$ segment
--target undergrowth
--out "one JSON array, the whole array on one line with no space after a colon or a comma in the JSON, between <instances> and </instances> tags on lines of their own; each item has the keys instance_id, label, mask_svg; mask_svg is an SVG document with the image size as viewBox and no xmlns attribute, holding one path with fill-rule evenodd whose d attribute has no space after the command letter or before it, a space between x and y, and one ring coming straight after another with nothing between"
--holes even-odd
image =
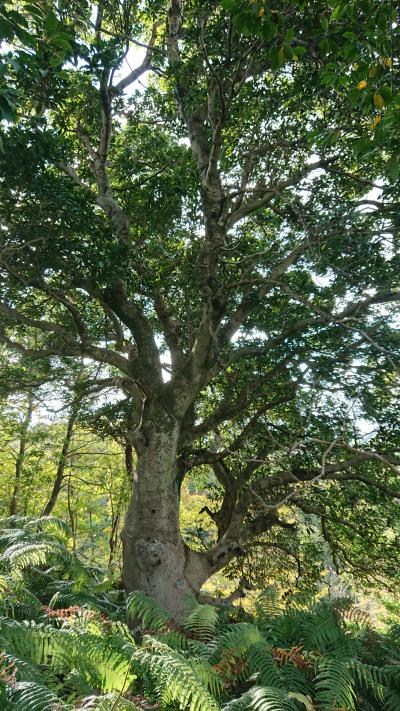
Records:
<instances>
[{"instance_id":1,"label":"undergrowth","mask_svg":"<svg viewBox=\"0 0 400 711\"><path fill-rule=\"evenodd\" d=\"M22 711L68 711L74 709L94 709L99 711L167 709L201 711L400 711L400 652L398 624L385 636L373 630L366 615L354 608L351 601L307 600L294 596L283 601L272 587L258 596L254 615L235 607L217 608L191 601L186 619L178 626L156 602L137 591L125 598L101 570L84 565L68 547L69 532L64 523L52 517L37 520L15 517L0 523L0 709Z\"/></svg>"}]
</instances>

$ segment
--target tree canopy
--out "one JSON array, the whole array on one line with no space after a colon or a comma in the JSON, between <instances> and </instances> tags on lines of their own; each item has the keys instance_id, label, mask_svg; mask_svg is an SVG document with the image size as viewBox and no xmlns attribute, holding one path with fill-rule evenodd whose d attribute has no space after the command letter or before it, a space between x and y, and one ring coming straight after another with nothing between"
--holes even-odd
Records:
<instances>
[{"instance_id":1,"label":"tree canopy","mask_svg":"<svg viewBox=\"0 0 400 711\"><path fill-rule=\"evenodd\" d=\"M51 368L76 358L97 363L96 381L86 381L107 399L107 410L136 452L137 466L124 533L124 574L127 590L141 588L171 608L178 591L198 593L203 581L229 563L244 573L279 560L300 570L310 554L299 545L305 531L318 528L338 569L352 569L364 581L392 582L398 578L399 503L398 326L399 281L398 224L399 93L398 18L391 2L277 2L272 9L267 2L134 2L109 0L93 5L82 3L29 3L17 17L12 3L6 3L1 26L13 48L3 61L10 91L18 96L17 123L5 111L0 187L1 231L0 340L5 350L33 364L39 360ZM211 500L205 509L216 531L207 546L189 547L179 532L179 491L183 481L194 473L201 475ZM43 25L46 37L27 42L26 31L34 38ZM33 69L21 74L15 62Z\"/></svg>"}]
</instances>

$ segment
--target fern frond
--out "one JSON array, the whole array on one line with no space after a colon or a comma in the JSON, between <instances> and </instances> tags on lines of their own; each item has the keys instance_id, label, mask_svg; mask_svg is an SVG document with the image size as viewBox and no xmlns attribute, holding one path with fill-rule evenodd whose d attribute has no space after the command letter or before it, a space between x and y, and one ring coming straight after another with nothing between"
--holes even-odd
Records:
<instances>
[{"instance_id":1,"label":"fern frond","mask_svg":"<svg viewBox=\"0 0 400 711\"><path fill-rule=\"evenodd\" d=\"M154 600L142 592L140 591L134 591L127 598L126 603L128 618L133 619L138 618L143 624L147 628L152 631L158 631L162 629L171 618L167 611L166 611Z\"/></svg>"},{"instance_id":2,"label":"fern frond","mask_svg":"<svg viewBox=\"0 0 400 711\"><path fill-rule=\"evenodd\" d=\"M294 663L289 663L281 668L280 672L283 679L282 688L290 690L290 692L303 694L307 696L312 694L313 689L309 679L309 674L296 666Z\"/></svg>"},{"instance_id":3,"label":"fern frond","mask_svg":"<svg viewBox=\"0 0 400 711\"><path fill-rule=\"evenodd\" d=\"M295 692L289 692L288 694L289 698L294 700L300 702L307 711L317 711L312 700L310 696L301 693Z\"/></svg>"},{"instance_id":4,"label":"fern frond","mask_svg":"<svg viewBox=\"0 0 400 711\"><path fill-rule=\"evenodd\" d=\"M24 529L14 528L2 528L0 523L0 547L2 547L2 544L9 544L10 542L14 542L23 539L26 535Z\"/></svg>"},{"instance_id":5,"label":"fern frond","mask_svg":"<svg viewBox=\"0 0 400 711\"><path fill-rule=\"evenodd\" d=\"M277 590L274 586L270 586L261 592L256 601L255 604L257 619L261 622L269 621L271 617L273 617L281 613L283 607L281 599Z\"/></svg>"},{"instance_id":6,"label":"fern frond","mask_svg":"<svg viewBox=\"0 0 400 711\"><path fill-rule=\"evenodd\" d=\"M15 620L3 619L0 623L1 637L7 645L7 651L20 655L31 663L38 666L44 665L56 672L66 672L74 668L78 669L83 677L94 687L106 691L122 691L129 687L135 677L131 667L131 661L136 648L132 641L117 636L103 637L99 634L93 634L84 628L68 628L68 626L58 629L48 625L24 622L20 623ZM91 628L95 623L91 622Z\"/></svg>"},{"instance_id":7,"label":"fern frond","mask_svg":"<svg viewBox=\"0 0 400 711\"><path fill-rule=\"evenodd\" d=\"M0 598L0 614L5 616L10 615L17 619L36 619L40 616L42 607L40 600L30 591L23 587L16 587L15 590Z\"/></svg>"},{"instance_id":8,"label":"fern frond","mask_svg":"<svg viewBox=\"0 0 400 711\"><path fill-rule=\"evenodd\" d=\"M0 638L0 645L5 651L0 655L2 662L13 667L16 671L16 676L18 680L31 681L35 681L39 684L42 680L42 676L37 666L33 664L28 660L16 655L10 651L8 651L6 642Z\"/></svg>"},{"instance_id":9,"label":"fern frond","mask_svg":"<svg viewBox=\"0 0 400 711\"><path fill-rule=\"evenodd\" d=\"M153 634L162 642L175 650L189 651L194 655L198 657L207 659L210 654L210 650L207 644L200 640L190 638L185 634L177 630L168 628L158 633Z\"/></svg>"},{"instance_id":10,"label":"fern frond","mask_svg":"<svg viewBox=\"0 0 400 711\"><path fill-rule=\"evenodd\" d=\"M371 627L371 619L368 613L357 606L352 598L338 598L332 603L332 607L335 612L343 622L354 624L360 627Z\"/></svg>"},{"instance_id":11,"label":"fern frond","mask_svg":"<svg viewBox=\"0 0 400 711\"><path fill-rule=\"evenodd\" d=\"M177 703L180 707L192 711L218 711L218 705L215 699L208 690L209 685L216 689L215 672L210 666L207 671L206 665L199 666L198 662L192 662L154 638L146 638L144 648L138 650L135 655L135 660L150 674L157 685L162 703L166 705Z\"/></svg>"},{"instance_id":12,"label":"fern frond","mask_svg":"<svg viewBox=\"0 0 400 711\"><path fill-rule=\"evenodd\" d=\"M5 576L0 575L0 593L9 592L10 589L8 580L7 579Z\"/></svg>"},{"instance_id":13,"label":"fern frond","mask_svg":"<svg viewBox=\"0 0 400 711\"><path fill-rule=\"evenodd\" d=\"M191 659L191 665L196 675L213 696L219 698L223 689L224 681L222 677L208 661L199 659Z\"/></svg>"},{"instance_id":14,"label":"fern frond","mask_svg":"<svg viewBox=\"0 0 400 711\"><path fill-rule=\"evenodd\" d=\"M45 565L50 558L62 554L62 550L58 550L52 543L39 542L35 543L31 543L23 541L15 544L6 549L0 557L0 562L7 562L12 566L21 570L33 566L38 566Z\"/></svg>"},{"instance_id":15,"label":"fern frond","mask_svg":"<svg viewBox=\"0 0 400 711\"><path fill-rule=\"evenodd\" d=\"M352 673L356 683L356 687L361 690L365 690L372 693L375 698L382 702L384 698L384 688L387 683L388 679L384 668L375 667L371 665L364 664L358 660L353 660L347 665L351 673Z\"/></svg>"},{"instance_id":16,"label":"fern frond","mask_svg":"<svg viewBox=\"0 0 400 711\"><path fill-rule=\"evenodd\" d=\"M29 681L17 682L15 686L10 693L10 698L13 705L12 708L16 711L61 711L68 708L53 691L45 686Z\"/></svg>"},{"instance_id":17,"label":"fern frond","mask_svg":"<svg viewBox=\"0 0 400 711\"><path fill-rule=\"evenodd\" d=\"M108 694L100 696L91 696L84 699L79 707L77 707L78 711L116 711L118 708L118 711L142 711L141 708L131 701L122 697L118 694Z\"/></svg>"},{"instance_id":18,"label":"fern frond","mask_svg":"<svg viewBox=\"0 0 400 711\"><path fill-rule=\"evenodd\" d=\"M68 540L71 535L70 526L62 519L52 516L43 517L32 519L26 523L24 527L26 531L46 531L55 535L60 535L62 541Z\"/></svg>"},{"instance_id":19,"label":"fern frond","mask_svg":"<svg viewBox=\"0 0 400 711\"><path fill-rule=\"evenodd\" d=\"M272 655L272 647L265 640L261 640L250 646L245 655L251 676L256 674L257 682L261 685L267 687L272 687L283 688L283 677L279 668Z\"/></svg>"},{"instance_id":20,"label":"fern frond","mask_svg":"<svg viewBox=\"0 0 400 711\"><path fill-rule=\"evenodd\" d=\"M255 686L240 697L228 703L224 706L222 711L245 711L249 710L262 711L298 711L298 707L285 691L271 687L259 687Z\"/></svg>"},{"instance_id":21,"label":"fern frond","mask_svg":"<svg viewBox=\"0 0 400 711\"><path fill-rule=\"evenodd\" d=\"M396 689L389 689L385 694L384 704L383 707L384 711L398 711L400 708L400 691Z\"/></svg>"},{"instance_id":22,"label":"fern frond","mask_svg":"<svg viewBox=\"0 0 400 711\"><path fill-rule=\"evenodd\" d=\"M0 528L8 527L13 528L19 526L24 529L27 523L32 520L30 516L13 515L0 519Z\"/></svg>"},{"instance_id":23,"label":"fern frond","mask_svg":"<svg viewBox=\"0 0 400 711\"><path fill-rule=\"evenodd\" d=\"M307 614L303 616L303 638L307 648L323 652L336 647L337 650L339 644L344 641L344 634L339 625L338 620L331 606L326 604L322 604L317 606Z\"/></svg>"},{"instance_id":24,"label":"fern frond","mask_svg":"<svg viewBox=\"0 0 400 711\"><path fill-rule=\"evenodd\" d=\"M230 625L227 631L220 635L220 637L215 641L212 656L213 662L218 662L226 651L236 656L243 656L251 646L259 642L263 642L264 638L257 626L249 623L238 623Z\"/></svg>"},{"instance_id":25,"label":"fern frond","mask_svg":"<svg viewBox=\"0 0 400 711\"><path fill-rule=\"evenodd\" d=\"M330 711L337 707L343 707L348 711L352 711L357 708L355 704L356 698L354 681L346 663L337 660L327 659L325 658L320 662L315 684L316 688L316 700L320 708L324 711Z\"/></svg>"},{"instance_id":26,"label":"fern frond","mask_svg":"<svg viewBox=\"0 0 400 711\"><path fill-rule=\"evenodd\" d=\"M196 634L200 639L207 640L213 639L212 638L219 620L218 610L210 604L197 604L185 618L183 625L185 629Z\"/></svg>"}]
</instances>

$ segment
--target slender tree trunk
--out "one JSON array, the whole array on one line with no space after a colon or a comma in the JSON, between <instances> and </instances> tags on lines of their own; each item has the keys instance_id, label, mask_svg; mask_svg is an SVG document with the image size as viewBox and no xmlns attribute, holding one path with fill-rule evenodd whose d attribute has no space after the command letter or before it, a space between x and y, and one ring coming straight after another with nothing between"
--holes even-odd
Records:
<instances>
[{"instance_id":1,"label":"slender tree trunk","mask_svg":"<svg viewBox=\"0 0 400 711\"><path fill-rule=\"evenodd\" d=\"M19 496L21 488L21 481L23 473L23 468L27 445L29 428L32 420L33 410L33 398L30 393L28 400L27 408L25 416L21 426L19 446L18 454L16 459L14 484L9 511L11 516L17 515L18 512Z\"/></svg>"},{"instance_id":2,"label":"slender tree trunk","mask_svg":"<svg viewBox=\"0 0 400 711\"><path fill-rule=\"evenodd\" d=\"M123 488L119 491L119 494L116 500L114 500L114 493L111 484L109 494L110 498L111 516L111 530L109 540L109 549L110 549L108 565L111 566L120 543L120 535L121 513L123 506L124 495Z\"/></svg>"},{"instance_id":3,"label":"slender tree trunk","mask_svg":"<svg viewBox=\"0 0 400 711\"><path fill-rule=\"evenodd\" d=\"M112 512L111 523L111 531L109 539L109 548L110 550L108 563L108 567L111 567L114 559L118 544L119 537L118 536L118 530L120 523L120 513L119 511L116 513Z\"/></svg>"},{"instance_id":4,"label":"slender tree trunk","mask_svg":"<svg viewBox=\"0 0 400 711\"><path fill-rule=\"evenodd\" d=\"M78 415L79 410L78 407L73 407L67 424L67 428L64 439L61 454L59 459L55 478L52 491L48 500L40 516L49 516L52 512L56 504L63 482L67 460L73 435L74 428Z\"/></svg>"},{"instance_id":5,"label":"slender tree trunk","mask_svg":"<svg viewBox=\"0 0 400 711\"><path fill-rule=\"evenodd\" d=\"M123 549L123 574L126 591L140 590L153 597L178 620L185 613L187 596L196 596L209 574L201 556L187 547L181 537L179 525L179 496L177 482L177 449L181 425L163 409L153 407L143 427L143 441L137 449L138 460L136 470L133 475L133 490L122 533Z\"/></svg>"},{"instance_id":6,"label":"slender tree trunk","mask_svg":"<svg viewBox=\"0 0 400 711\"><path fill-rule=\"evenodd\" d=\"M134 465L133 452L133 445L127 442L124 447L125 463L126 470L129 481L133 482Z\"/></svg>"},{"instance_id":7,"label":"slender tree trunk","mask_svg":"<svg viewBox=\"0 0 400 711\"><path fill-rule=\"evenodd\" d=\"M71 478L71 476L68 477L67 494L67 501L69 518L71 530L72 538L72 549L75 550L76 548L77 518L76 513L73 508L72 500L73 492Z\"/></svg>"}]
</instances>

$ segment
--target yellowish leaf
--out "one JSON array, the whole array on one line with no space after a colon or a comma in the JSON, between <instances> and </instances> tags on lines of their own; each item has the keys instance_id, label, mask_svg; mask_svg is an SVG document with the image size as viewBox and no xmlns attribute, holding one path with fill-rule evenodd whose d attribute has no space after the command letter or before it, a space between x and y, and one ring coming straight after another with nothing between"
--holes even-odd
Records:
<instances>
[{"instance_id":1,"label":"yellowish leaf","mask_svg":"<svg viewBox=\"0 0 400 711\"><path fill-rule=\"evenodd\" d=\"M367 87L368 86L368 82L365 80L361 80L357 85L357 89L361 90Z\"/></svg>"},{"instance_id":2,"label":"yellowish leaf","mask_svg":"<svg viewBox=\"0 0 400 711\"><path fill-rule=\"evenodd\" d=\"M378 69L376 65L373 65L369 68L368 75L371 79L372 78L376 76L377 72Z\"/></svg>"},{"instance_id":3,"label":"yellowish leaf","mask_svg":"<svg viewBox=\"0 0 400 711\"><path fill-rule=\"evenodd\" d=\"M383 63L384 65L391 68L393 63L391 58L384 58Z\"/></svg>"},{"instance_id":4,"label":"yellowish leaf","mask_svg":"<svg viewBox=\"0 0 400 711\"><path fill-rule=\"evenodd\" d=\"M260 16L258 17L262 17L265 13L265 8L261 8L259 11L258 15Z\"/></svg>"},{"instance_id":5,"label":"yellowish leaf","mask_svg":"<svg viewBox=\"0 0 400 711\"><path fill-rule=\"evenodd\" d=\"M373 96L373 98L374 106L379 109L383 108L385 101L384 103L384 98L379 93L375 93Z\"/></svg>"},{"instance_id":6,"label":"yellowish leaf","mask_svg":"<svg viewBox=\"0 0 400 711\"><path fill-rule=\"evenodd\" d=\"M373 130L375 130L376 126L378 125L381 120L381 116L378 116L374 118L370 125L370 129Z\"/></svg>"}]
</instances>

